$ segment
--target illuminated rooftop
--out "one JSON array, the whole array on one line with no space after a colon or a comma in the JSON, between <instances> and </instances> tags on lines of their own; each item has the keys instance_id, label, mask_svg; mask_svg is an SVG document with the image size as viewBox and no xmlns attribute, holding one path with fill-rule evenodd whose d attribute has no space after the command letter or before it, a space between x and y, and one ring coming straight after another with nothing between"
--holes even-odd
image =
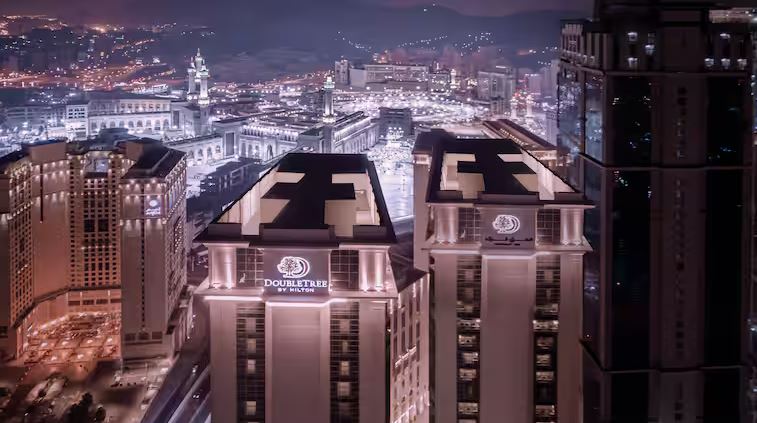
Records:
<instances>
[{"instance_id":1,"label":"illuminated rooftop","mask_svg":"<svg viewBox=\"0 0 757 423\"><path fill-rule=\"evenodd\" d=\"M438 130L419 134L414 151L415 156L430 156L430 179L427 201L431 203L521 204L582 204L587 202L581 193L575 191L514 141L509 139L457 139L447 132Z\"/></svg>"},{"instance_id":2,"label":"illuminated rooftop","mask_svg":"<svg viewBox=\"0 0 757 423\"><path fill-rule=\"evenodd\" d=\"M283 245L357 243L387 244L395 242L395 236L374 166L365 155L289 153L233 204L199 236L201 242L244 241L254 241L258 244Z\"/></svg>"}]
</instances>

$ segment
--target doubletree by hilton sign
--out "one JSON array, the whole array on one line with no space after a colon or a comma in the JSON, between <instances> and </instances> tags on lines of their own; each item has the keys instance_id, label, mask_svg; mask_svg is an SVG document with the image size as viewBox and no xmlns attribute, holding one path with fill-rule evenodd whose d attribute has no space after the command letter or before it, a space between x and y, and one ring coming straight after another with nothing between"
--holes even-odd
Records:
<instances>
[{"instance_id":1,"label":"doubletree by hilton sign","mask_svg":"<svg viewBox=\"0 0 757 423\"><path fill-rule=\"evenodd\" d=\"M328 264L328 251L289 251L265 250L263 255L264 263L264 289L267 294L276 295L328 295L329 291Z\"/></svg>"}]
</instances>

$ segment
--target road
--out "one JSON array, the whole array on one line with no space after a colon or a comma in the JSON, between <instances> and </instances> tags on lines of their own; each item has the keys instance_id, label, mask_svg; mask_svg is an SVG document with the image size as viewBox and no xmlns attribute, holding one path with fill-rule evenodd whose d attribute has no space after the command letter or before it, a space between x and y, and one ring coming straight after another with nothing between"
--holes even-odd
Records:
<instances>
[{"instance_id":1,"label":"road","mask_svg":"<svg viewBox=\"0 0 757 423\"><path fill-rule=\"evenodd\" d=\"M197 380L203 373L209 365L209 338L208 309L207 305L200 296L195 296L192 301L195 315L193 328L190 339L186 341L176 361L170 370L161 388L152 401L143 418L143 423L164 423L168 421L181 404L185 398L192 395L192 390ZM210 391L208 384L205 394ZM193 371L195 364L197 368Z\"/></svg>"}]
</instances>

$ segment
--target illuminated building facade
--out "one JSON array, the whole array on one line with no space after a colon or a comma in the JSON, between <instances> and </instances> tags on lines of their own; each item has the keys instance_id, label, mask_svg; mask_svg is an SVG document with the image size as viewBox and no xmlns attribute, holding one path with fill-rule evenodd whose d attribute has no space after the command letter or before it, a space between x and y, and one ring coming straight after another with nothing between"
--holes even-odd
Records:
<instances>
[{"instance_id":1,"label":"illuminated building facade","mask_svg":"<svg viewBox=\"0 0 757 423\"><path fill-rule=\"evenodd\" d=\"M516 87L516 78L514 68L504 67L488 71L479 71L477 75L477 98L481 100L503 99L508 102L514 95Z\"/></svg>"},{"instance_id":2,"label":"illuminated building facade","mask_svg":"<svg viewBox=\"0 0 757 423\"><path fill-rule=\"evenodd\" d=\"M416 268L428 272L428 305L419 305L428 309L430 340L420 351L431 369L427 379L421 378L417 401L430 406L416 420L439 422L580 422L581 364L580 327L583 255L591 249L583 236L583 212L590 207L582 194L572 189L514 141L503 139L456 139L445 131L435 130L419 135L414 148L415 174L415 192L427 194L415 197L414 259Z\"/></svg>"},{"instance_id":3,"label":"illuminated building facade","mask_svg":"<svg viewBox=\"0 0 757 423\"><path fill-rule=\"evenodd\" d=\"M147 158L172 156L172 161L162 161L164 167L172 162L175 174L184 174L184 163L182 154L153 143L128 141L121 145L96 140L76 143L55 142L37 143L5 156L0 161L2 165L0 200L0 268L4 275L0 288L0 348L5 357L19 356L23 352L27 338L39 325L73 312L119 311L139 308L139 302L126 295L134 284L142 284L129 277L130 269L124 269L124 262L132 266L140 249L132 248L131 241L138 240L148 246L155 260L162 260L175 271L182 289L185 277L184 267L173 263L174 257L161 257L165 248L152 231L126 233L122 223L129 210L122 201L123 184L142 168ZM174 312L165 302L154 302L145 314L149 315ZM165 283L161 273L150 276L153 289ZM174 186L183 193L185 182L180 177ZM183 214L183 196L178 196L178 211ZM149 326L164 335L168 327ZM184 237L181 224L177 229ZM165 355L174 351L169 347Z\"/></svg>"},{"instance_id":4,"label":"illuminated building facade","mask_svg":"<svg viewBox=\"0 0 757 423\"><path fill-rule=\"evenodd\" d=\"M564 23L560 48L558 147L569 183L582 190L597 207L586 214L586 235L594 250L586 255L583 314L584 376L584 421L588 423L614 421L665 421L740 422L746 416L746 341L750 270L752 165L751 94L752 47L747 23L710 21L711 2L627 2L598 0L595 20Z\"/></svg>"},{"instance_id":5,"label":"illuminated building facade","mask_svg":"<svg viewBox=\"0 0 757 423\"><path fill-rule=\"evenodd\" d=\"M121 266L122 302L122 357L126 359L157 356L170 356L177 352L188 335L191 322L191 304L186 286L186 258L188 249L185 236L186 214L186 161L184 153L151 143L128 142L125 146L126 157L133 157L134 163L121 178L119 191L121 211L120 222L122 254Z\"/></svg>"},{"instance_id":6,"label":"illuminated building facade","mask_svg":"<svg viewBox=\"0 0 757 423\"><path fill-rule=\"evenodd\" d=\"M17 128L20 130L37 130L46 128L50 126L62 125L64 118L64 110L61 106L45 105L25 105L19 106L4 107L3 112L5 119L4 124L10 128Z\"/></svg>"},{"instance_id":7,"label":"illuminated building facade","mask_svg":"<svg viewBox=\"0 0 757 423\"><path fill-rule=\"evenodd\" d=\"M126 92L87 92L83 100L70 102L65 107L65 120L66 135L69 139L80 140L96 136L103 130L114 128L126 128L131 135L162 137L164 133L172 129L171 100Z\"/></svg>"},{"instance_id":8,"label":"illuminated building facade","mask_svg":"<svg viewBox=\"0 0 757 423\"><path fill-rule=\"evenodd\" d=\"M350 70L350 63L347 59L342 59L335 62L335 75L334 79L336 84L342 87L348 86L350 82L349 76Z\"/></svg>"},{"instance_id":9,"label":"illuminated building facade","mask_svg":"<svg viewBox=\"0 0 757 423\"><path fill-rule=\"evenodd\" d=\"M357 153L362 152L375 145L379 138L379 125L363 112L356 112L349 115L340 117L333 122L326 122L301 133L297 139L298 146L311 149L309 151L325 153Z\"/></svg>"},{"instance_id":10,"label":"illuminated building facade","mask_svg":"<svg viewBox=\"0 0 757 423\"><path fill-rule=\"evenodd\" d=\"M397 297L393 274L389 265L388 249L396 240L374 168L364 155L350 155L290 153L222 214L198 239L209 249L209 288L201 292L210 305L211 385L212 420L216 422L246 421L323 423L337 421L386 422L387 384L386 332L389 303Z\"/></svg>"},{"instance_id":11,"label":"illuminated building facade","mask_svg":"<svg viewBox=\"0 0 757 423\"><path fill-rule=\"evenodd\" d=\"M195 57L194 56L190 62L190 66L187 71L188 77L188 82L187 99L192 102L204 107L208 106L211 103L209 102L208 87L209 71L204 59L199 48Z\"/></svg>"},{"instance_id":12,"label":"illuminated building facade","mask_svg":"<svg viewBox=\"0 0 757 423\"><path fill-rule=\"evenodd\" d=\"M385 87L396 88L403 88L410 91L426 91L428 86L430 67L423 65L376 64L367 64L359 67L351 67L349 71L349 80L350 86L354 88L369 89L375 91L382 91Z\"/></svg>"},{"instance_id":13,"label":"illuminated building facade","mask_svg":"<svg viewBox=\"0 0 757 423\"><path fill-rule=\"evenodd\" d=\"M333 122L335 118L334 113L333 97L334 93L335 84L331 76L327 76L326 80L323 87L323 118L324 122Z\"/></svg>"},{"instance_id":14,"label":"illuminated building facade","mask_svg":"<svg viewBox=\"0 0 757 423\"><path fill-rule=\"evenodd\" d=\"M171 110L174 128L179 138L188 138L204 136L210 134L210 114L209 81L210 73L204 58L198 48L197 54L190 59L190 65L187 71L187 88L186 101L172 103Z\"/></svg>"}]
</instances>

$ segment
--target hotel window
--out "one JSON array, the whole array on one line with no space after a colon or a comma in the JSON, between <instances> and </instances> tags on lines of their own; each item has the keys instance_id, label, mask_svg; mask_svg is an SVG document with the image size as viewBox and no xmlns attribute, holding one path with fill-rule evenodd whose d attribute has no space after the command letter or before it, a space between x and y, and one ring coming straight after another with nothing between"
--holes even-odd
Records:
<instances>
[{"instance_id":1,"label":"hotel window","mask_svg":"<svg viewBox=\"0 0 757 423\"><path fill-rule=\"evenodd\" d=\"M472 381L476 379L477 374L477 370L475 369L460 368L459 370L458 368L458 376L460 380L465 381Z\"/></svg>"},{"instance_id":2,"label":"hotel window","mask_svg":"<svg viewBox=\"0 0 757 423\"><path fill-rule=\"evenodd\" d=\"M347 361L341 361L340 364L339 371L339 375L342 376L349 376L350 372L350 363Z\"/></svg>"},{"instance_id":3,"label":"hotel window","mask_svg":"<svg viewBox=\"0 0 757 423\"><path fill-rule=\"evenodd\" d=\"M257 340L255 339L248 339L246 340L247 352L248 354L252 354L256 353L257 347Z\"/></svg>"},{"instance_id":4,"label":"hotel window","mask_svg":"<svg viewBox=\"0 0 757 423\"><path fill-rule=\"evenodd\" d=\"M559 245L561 240L560 225L560 210L550 209L540 209L537 213L537 228L536 241L538 245Z\"/></svg>"},{"instance_id":5,"label":"hotel window","mask_svg":"<svg viewBox=\"0 0 757 423\"><path fill-rule=\"evenodd\" d=\"M350 396L350 383L348 382L338 382L337 385L337 394L338 398L345 398Z\"/></svg>"},{"instance_id":6,"label":"hotel window","mask_svg":"<svg viewBox=\"0 0 757 423\"><path fill-rule=\"evenodd\" d=\"M480 330L480 319L458 319L458 329L464 331L476 331Z\"/></svg>"},{"instance_id":7,"label":"hotel window","mask_svg":"<svg viewBox=\"0 0 757 423\"><path fill-rule=\"evenodd\" d=\"M458 345L463 346L472 346L476 345L477 336L473 335L458 335Z\"/></svg>"},{"instance_id":8,"label":"hotel window","mask_svg":"<svg viewBox=\"0 0 757 423\"><path fill-rule=\"evenodd\" d=\"M351 404L347 402L342 402L338 403L338 413L340 417L349 417L351 414Z\"/></svg>"},{"instance_id":9,"label":"hotel window","mask_svg":"<svg viewBox=\"0 0 757 423\"><path fill-rule=\"evenodd\" d=\"M479 410L479 404L472 402L458 402L458 413L468 415L477 415Z\"/></svg>"},{"instance_id":10,"label":"hotel window","mask_svg":"<svg viewBox=\"0 0 757 423\"><path fill-rule=\"evenodd\" d=\"M538 348L543 349L548 349L553 347L554 345L554 338L550 337L538 337L536 341L536 344Z\"/></svg>"},{"instance_id":11,"label":"hotel window","mask_svg":"<svg viewBox=\"0 0 757 423\"><path fill-rule=\"evenodd\" d=\"M339 333L346 334L350 333L350 321L345 319L346 320L340 320L339 323Z\"/></svg>"},{"instance_id":12,"label":"hotel window","mask_svg":"<svg viewBox=\"0 0 757 423\"><path fill-rule=\"evenodd\" d=\"M257 402L255 401L246 401L245 404L245 414L248 416L252 416L256 415L257 409Z\"/></svg>"},{"instance_id":13,"label":"hotel window","mask_svg":"<svg viewBox=\"0 0 757 423\"><path fill-rule=\"evenodd\" d=\"M537 371L536 374L536 381L539 382L552 382L554 378L554 372L548 371Z\"/></svg>"},{"instance_id":14,"label":"hotel window","mask_svg":"<svg viewBox=\"0 0 757 423\"><path fill-rule=\"evenodd\" d=\"M480 240L481 232L481 216L479 211L473 208L458 208L458 240L465 242L476 242Z\"/></svg>"},{"instance_id":15,"label":"hotel window","mask_svg":"<svg viewBox=\"0 0 757 423\"><path fill-rule=\"evenodd\" d=\"M254 360L248 359L246 368L247 374L255 374L256 370L256 361Z\"/></svg>"},{"instance_id":16,"label":"hotel window","mask_svg":"<svg viewBox=\"0 0 757 423\"><path fill-rule=\"evenodd\" d=\"M467 365L473 365L477 363L479 358L479 353L477 352L463 352L462 355L463 363Z\"/></svg>"},{"instance_id":17,"label":"hotel window","mask_svg":"<svg viewBox=\"0 0 757 423\"><path fill-rule=\"evenodd\" d=\"M536 363L538 367L551 367L552 362L552 358L550 354L537 354L536 357Z\"/></svg>"},{"instance_id":18,"label":"hotel window","mask_svg":"<svg viewBox=\"0 0 757 423\"><path fill-rule=\"evenodd\" d=\"M331 254L331 280L330 284L332 289L337 290L354 290L358 288L359 280L359 255L357 250L334 250Z\"/></svg>"},{"instance_id":19,"label":"hotel window","mask_svg":"<svg viewBox=\"0 0 757 423\"><path fill-rule=\"evenodd\" d=\"M559 324L557 320L545 321L533 320L533 326L535 331L556 332L558 329Z\"/></svg>"},{"instance_id":20,"label":"hotel window","mask_svg":"<svg viewBox=\"0 0 757 423\"><path fill-rule=\"evenodd\" d=\"M554 417L556 413L555 406L553 405L537 405L535 408L535 413L537 417Z\"/></svg>"}]
</instances>

